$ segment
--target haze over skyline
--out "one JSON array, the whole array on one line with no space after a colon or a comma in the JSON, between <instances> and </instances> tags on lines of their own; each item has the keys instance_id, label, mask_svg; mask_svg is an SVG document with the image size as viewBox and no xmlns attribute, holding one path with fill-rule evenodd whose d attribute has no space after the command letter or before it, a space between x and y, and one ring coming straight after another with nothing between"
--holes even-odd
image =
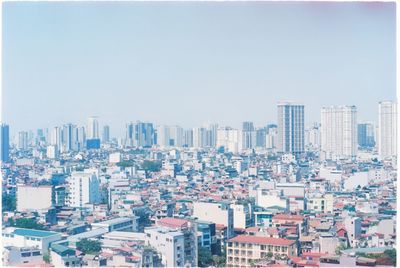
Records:
<instances>
[{"instance_id":1,"label":"haze over skyline","mask_svg":"<svg viewBox=\"0 0 400 268\"><path fill-rule=\"evenodd\" d=\"M53 126L70 122L85 125L89 116L99 116L99 123L111 125L112 136L122 135L126 122L140 120L158 124L178 124L185 128L198 126L207 121L238 127L242 121L252 121L257 125L264 125L268 122L276 122L278 101L291 100L305 104L306 125L319 120L321 106L338 105L357 105L359 121L377 121L378 101L396 99L395 20L395 3L361 3L203 2L177 2L173 3L147 2L70 2L66 3L10 2L3 4L3 99L2 120L8 123L12 132Z\"/></svg>"}]
</instances>

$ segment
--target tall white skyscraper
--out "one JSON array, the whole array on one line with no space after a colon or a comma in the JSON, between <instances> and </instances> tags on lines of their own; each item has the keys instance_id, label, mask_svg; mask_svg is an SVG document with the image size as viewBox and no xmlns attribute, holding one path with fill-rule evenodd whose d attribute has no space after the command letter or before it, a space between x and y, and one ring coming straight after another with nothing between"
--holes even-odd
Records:
<instances>
[{"instance_id":1,"label":"tall white skyscraper","mask_svg":"<svg viewBox=\"0 0 400 268\"><path fill-rule=\"evenodd\" d=\"M355 106L332 106L330 107L323 107L321 111L321 150L327 159L330 159L338 157L349 157L356 156L358 147L357 138L357 110Z\"/></svg>"},{"instance_id":2,"label":"tall white skyscraper","mask_svg":"<svg viewBox=\"0 0 400 268\"><path fill-rule=\"evenodd\" d=\"M179 126L171 126L170 129L170 144L173 146L178 147L182 147L183 143L183 138L184 134L183 132L183 128Z\"/></svg>"},{"instance_id":3,"label":"tall white skyscraper","mask_svg":"<svg viewBox=\"0 0 400 268\"><path fill-rule=\"evenodd\" d=\"M99 130L98 117L94 116L90 117L89 117L88 121L87 130L87 139L98 139L99 137Z\"/></svg>"},{"instance_id":4,"label":"tall white skyscraper","mask_svg":"<svg viewBox=\"0 0 400 268\"><path fill-rule=\"evenodd\" d=\"M200 127L195 127L197 128L193 128L193 147L198 148L202 148L206 146L207 140L207 134L206 136L207 131L206 128Z\"/></svg>"},{"instance_id":5,"label":"tall white skyscraper","mask_svg":"<svg viewBox=\"0 0 400 268\"><path fill-rule=\"evenodd\" d=\"M379 103L379 115L378 138L378 146L379 154L382 158L389 157L397 155L397 103L389 101L384 101Z\"/></svg>"},{"instance_id":6,"label":"tall white skyscraper","mask_svg":"<svg viewBox=\"0 0 400 268\"><path fill-rule=\"evenodd\" d=\"M318 149L319 150L320 149L321 139L321 133L320 126L318 123L314 123L313 125L305 130L305 146L312 150Z\"/></svg>"},{"instance_id":7,"label":"tall white skyscraper","mask_svg":"<svg viewBox=\"0 0 400 268\"><path fill-rule=\"evenodd\" d=\"M24 131L22 131L18 133L18 139L17 148L20 150L27 150L28 148L28 132Z\"/></svg>"},{"instance_id":8,"label":"tall white skyscraper","mask_svg":"<svg viewBox=\"0 0 400 268\"><path fill-rule=\"evenodd\" d=\"M293 103L287 102L282 103L278 103L278 139L277 148L278 152L291 153L296 155L300 154L304 152L304 105L300 104Z\"/></svg>"},{"instance_id":9,"label":"tall white skyscraper","mask_svg":"<svg viewBox=\"0 0 400 268\"><path fill-rule=\"evenodd\" d=\"M157 145L158 145L163 148L163 147L167 147L169 146L170 138L170 127L166 125L160 125L156 127L157 141Z\"/></svg>"},{"instance_id":10,"label":"tall white skyscraper","mask_svg":"<svg viewBox=\"0 0 400 268\"><path fill-rule=\"evenodd\" d=\"M217 131L217 145L216 143L217 148L224 147L226 151L227 151L234 153L238 153L240 149L241 151L240 140L240 132L238 129L234 129L229 127L219 127Z\"/></svg>"},{"instance_id":11,"label":"tall white skyscraper","mask_svg":"<svg viewBox=\"0 0 400 268\"><path fill-rule=\"evenodd\" d=\"M217 133L218 128L218 124L210 123L208 123L203 126L206 128L206 142L205 147L212 147L212 148L216 147Z\"/></svg>"}]
</instances>

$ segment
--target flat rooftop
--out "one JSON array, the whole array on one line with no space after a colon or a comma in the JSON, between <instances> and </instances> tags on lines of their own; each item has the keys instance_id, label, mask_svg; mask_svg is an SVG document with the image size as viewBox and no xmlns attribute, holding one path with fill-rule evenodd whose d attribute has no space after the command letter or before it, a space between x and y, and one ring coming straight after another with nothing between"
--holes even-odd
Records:
<instances>
[{"instance_id":1,"label":"flat rooftop","mask_svg":"<svg viewBox=\"0 0 400 268\"><path fill-rule=\"evenodd\" d=\"M62 235L56 232L46 231L39 230L29 229L16 228L12 233L17 235L33 237L40 237L40 238L52 236L57 235Z\"/></svg>"},{"instance_id":2,"label":"flat rooftop","mask_svg":"<svg viewBox=\"0 0 400 268\"><path fill-rule=\"evenodd\" d=\"M110 224L108 225L116 224L124 222L131 220L133 220L132 218L124 217L122 218L117 218L104 221L93 223L91 224L95 226L95 225L99 225Z\"/></svg>"}]
</instances>

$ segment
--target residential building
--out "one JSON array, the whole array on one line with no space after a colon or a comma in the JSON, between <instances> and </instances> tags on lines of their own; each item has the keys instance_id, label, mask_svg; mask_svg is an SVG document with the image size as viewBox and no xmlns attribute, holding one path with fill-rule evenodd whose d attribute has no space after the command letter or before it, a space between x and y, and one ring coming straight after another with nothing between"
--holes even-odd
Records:
<instances>
[{"instance_id":1,"label":"residential building","mask_svg":"<svg viewBox=\"0 0 400 268\"><path fill-rule=\"evenodd\" d=\"M292 153L296 155L296 156L304 152L304 105L287 102L282 103L278 103L278 133L277 148L278 152L287 153Z\"/></svg>"},{"instance_id":2,"label":"residential building","mask_svg":"<svg viewBox=\"0 0 400 268\"><path fill-rule=\"evenodd\" d=\"M397 155L397 102L383 101L379 103L379 115L378 120L379 118L378 131L379 131L378 136L378 149L380 157L383 158L395 156Z\"/></svg>"},{"instance_id":3,"label":"residential building","mask_svg":"<svg viewBox=\"0 0 400 268\"><path fill-rule=\"evenodd\" d=\"M321 150L326 159L334 159L344 157L349 158L357 155L357 110L355 106L332 106L330 107L323 107L321 111Z\"/></svg>"},{"instance_id":4,"label":"residential building","mask_svg":"<svg viewBox=\"0 0 400 268\"><path fill-rule=\"evenodd\" d=\"M227 248L227 254L226 265L229 267L252 267L253 262L262 259L266 259L271 252L273 257L286 258L297 255L296 242L297 241L280 238L263 237L257 236L244 235L240 235L228 240Z\"/></svg>"},{"instance_id":5,"label":"residential building","mask_svg":"<svg viewBox=\"0 0 400 268\"><path fill-rule=\"evenodd\" d=\"M68 196L67 203L72 207L82 207L86 204L95 204L100 202L100 190L99 192L100 185L100 181L95 173L77 172L73 172L67 180L68 184Z\"/></svg>"}]
</instances>

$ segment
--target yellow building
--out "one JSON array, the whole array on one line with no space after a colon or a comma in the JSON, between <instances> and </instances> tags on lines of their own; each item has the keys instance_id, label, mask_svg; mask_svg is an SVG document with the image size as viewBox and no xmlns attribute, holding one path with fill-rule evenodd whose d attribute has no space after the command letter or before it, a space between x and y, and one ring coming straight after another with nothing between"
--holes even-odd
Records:
<instances>
[{"instance_id":1,"label":"yellow building","mask_svg":"<svg viewBox=\"0 0 400 268\"><path fill-rule=\"evenodd\" d=\"M245 235L240 235L228 240L227 246L227 254L226 265L229 267L250 267L253 262L264 259L268 258L268 256L273 256L277 259L285 259L290 256L296 256L296 243L294 240L290 240L281 238L276 238L255 236Z\"/></svg>"}]
</instances>

